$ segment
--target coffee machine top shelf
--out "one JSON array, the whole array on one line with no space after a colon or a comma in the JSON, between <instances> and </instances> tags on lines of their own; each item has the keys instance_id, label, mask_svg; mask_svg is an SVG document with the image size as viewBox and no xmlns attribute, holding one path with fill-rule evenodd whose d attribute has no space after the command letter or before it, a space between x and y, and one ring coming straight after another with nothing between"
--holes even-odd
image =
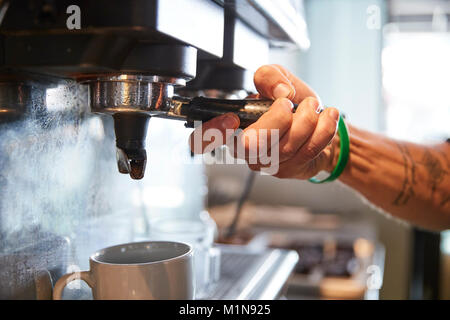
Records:
<instances>
[{"instance_id":1,"label":"coffee machine top shelf","mask_svg":"<svg viewBox=\"0 0 450 320\"><path fill-rule=\"evenodd\" d=\"M59 64L61 68L71 69L74 65L78 67L78 71L97 72L102 70L89 69L85 66L96 65L103 65L103 71L118 68L138 41L162 44L186 44L196 48L211 58L229 58L236 65L249 70L255 69L247 60L238 57L251 48L260 51L265 51L265 46L292 45L305 49L310 46L303 11L303 0L277 1L253 0L146 0L115 1L107 0L60 0L56 1L28 0L16 0L12 2L3 2L1 13L0 47L7 48L5 52L0 54L0 64L22 68L24 64L44 66ZM70 27L68 19L77 12L68 9L74 6L79 7L80 25ZM85 62L87 56L90 60Z\"/></svg>"}]
</instances>

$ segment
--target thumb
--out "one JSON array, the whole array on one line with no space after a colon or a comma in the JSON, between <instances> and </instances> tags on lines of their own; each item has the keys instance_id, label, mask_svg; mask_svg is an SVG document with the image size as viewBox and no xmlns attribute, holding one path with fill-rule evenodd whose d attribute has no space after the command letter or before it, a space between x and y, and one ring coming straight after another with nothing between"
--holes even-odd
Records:
<instances>
[{"instance_id":1,"label":"thumb","mask_svg":"<svg viewBox=\"0 0 450 320\"><path fill-rule=\"evenodd\" d=\"M204 123L195 129L190 136L189 141L191 151L196 154L200 154L211 151L220 146L226 143L228 138L232 136L235 130L239 127L240 121L239 117L233 113L228 113L212 119Z\"/></svg>"}]
</instances>

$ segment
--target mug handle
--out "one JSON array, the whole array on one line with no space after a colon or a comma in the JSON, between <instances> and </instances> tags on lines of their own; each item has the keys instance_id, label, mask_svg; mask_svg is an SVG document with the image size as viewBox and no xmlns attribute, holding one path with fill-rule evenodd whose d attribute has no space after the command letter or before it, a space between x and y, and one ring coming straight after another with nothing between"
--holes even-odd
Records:
<instances>
[{"instance_id":1,"label":"mug handle","mask_svg":"<svg viewBox=\"0 0 450 320\"><path fill-rule=\"evenodd\" d=\"M75 272L67 274L66 274L59 279L56 283L53 290L53 300L61 300L64 287L71 282L75 280L80 279L84 281L88 284L91 289L93 288L93 282L89 271L83 271L81 272Z\"/></svg>"}]
</instances>

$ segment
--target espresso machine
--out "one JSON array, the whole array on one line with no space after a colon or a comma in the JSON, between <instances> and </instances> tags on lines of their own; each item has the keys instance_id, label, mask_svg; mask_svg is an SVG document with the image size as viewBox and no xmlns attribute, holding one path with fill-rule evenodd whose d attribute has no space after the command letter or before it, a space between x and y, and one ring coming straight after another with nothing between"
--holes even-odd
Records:
<instances>
[{"instance_id":1,"label":"espresso machine","mask_svg":"<svg viewBox=\"0 0 450 320\"><path fill-rule=\"evenodd\" d=\"M68 269L84 268L81 259L105 244L118 243L136 238L136 227L146 214L139 213L145 205L137 205L132 219L127 212L133 203L162 190L151 174L144 179L146 169L151 171L153 160L146 149L151 147L153 121L160 134L155 142L163 147L181 130L179 124L192 128L196 121L205 121L227 112L234 112L241 118L241 127L247 127L269 108L271 101L241 100L254 91L252 76L257 67L267 63L270 47L293 48L307 48L309 44L300 0L277 2L258 0L95 0L0 0L0 158L2 193L0 200L0 264L2 268L0 298L48 298L53 283ZM203 210L204 184L202 166L179 166L179 189L194 189L191 194L184 193L184 205L197 214ZM270 252L252 257L262 263L270 256L273 261L273 272L280 278L279 270L292 267L297 258L292 253ZM170 195L168 203L173 203L177 193L170 189L155 197L156 201ZM177 169L163 166L159 173L164 181L171 180L160 172ZM229 292L210 296L234 298ZM133 179L118 175L113 166ZM221 258L237 254L225 250ZM166 157L164 153L156 151L155 157ZM142 239L147 233L145 228L139 232ZM132 236L123 230L132 230Z\"/></svg>"}]
</instances>

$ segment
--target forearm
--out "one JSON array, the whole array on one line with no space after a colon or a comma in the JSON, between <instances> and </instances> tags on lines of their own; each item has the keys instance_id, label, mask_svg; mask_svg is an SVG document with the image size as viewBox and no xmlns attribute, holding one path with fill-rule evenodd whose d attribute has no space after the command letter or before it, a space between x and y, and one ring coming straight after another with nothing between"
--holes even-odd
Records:
<instances>
[{"instance_id":1,"label":"forearm","mask_svg":"<svg viewBox=\"0 0 450 320\"><path fill-rule=\"evenodd\" d=\"M375 134L349 126L350 139L351 143L349 161L347 166L340 178L341 181L359 192L372 203L394 216L428 229L440 230L450 228L450 144L446 143L428 147L406 142L397 141ZM336 139L334 149L339 150L338 139Z\"/></svg>"}]
</instances>

